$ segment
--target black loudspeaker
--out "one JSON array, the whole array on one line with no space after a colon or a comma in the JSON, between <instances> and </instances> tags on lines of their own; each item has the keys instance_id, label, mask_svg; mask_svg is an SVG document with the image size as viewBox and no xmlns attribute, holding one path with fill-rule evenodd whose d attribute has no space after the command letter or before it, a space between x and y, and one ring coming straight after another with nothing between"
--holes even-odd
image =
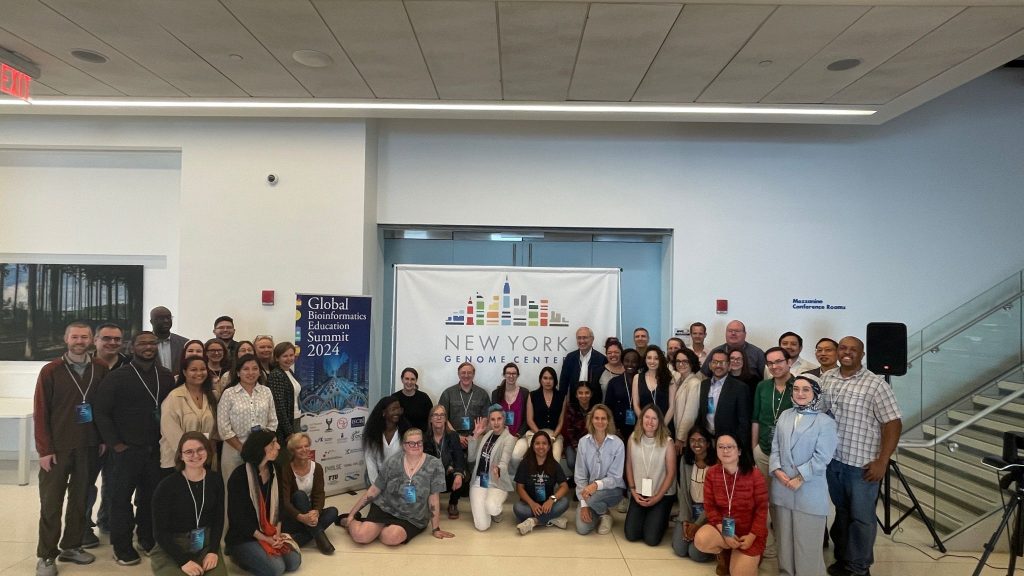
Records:
<instances>
[{"instance_id":1,"label":"black loudspeaker","mask_svg":"<svg viewBox=\"0 0 1024 576\"><path fill-rule=\"evenodd\" d=\"M870 371L878 375L901 376L907 373L907 329L905 324L888 322L872 322L867 325L866 336L867 358L867 366Z\"/></svg>"}]
</instances>

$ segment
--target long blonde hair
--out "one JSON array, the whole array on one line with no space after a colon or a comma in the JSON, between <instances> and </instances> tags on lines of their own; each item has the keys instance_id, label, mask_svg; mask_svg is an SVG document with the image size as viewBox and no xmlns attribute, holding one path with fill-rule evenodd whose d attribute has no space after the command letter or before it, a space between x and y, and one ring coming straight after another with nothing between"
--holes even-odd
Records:
<instances>
[{"instance_id":1,"label":"long blonde hair","mask_svg":"<svg viewBox=\"0 0 1024 576\"><path fill-rule=\"evenodd\" d=\"M652 403L643 407L638 418L638 425L636 426L632 435L631 441L639 445L644 435L642 420L645 413L649 411L653 411L658 419L658 426L655 432L654 437L658 446L664 446L669 438L669 433L664 421L664 416L661 411L656 405Z\"/></svg>"}]
</instances>

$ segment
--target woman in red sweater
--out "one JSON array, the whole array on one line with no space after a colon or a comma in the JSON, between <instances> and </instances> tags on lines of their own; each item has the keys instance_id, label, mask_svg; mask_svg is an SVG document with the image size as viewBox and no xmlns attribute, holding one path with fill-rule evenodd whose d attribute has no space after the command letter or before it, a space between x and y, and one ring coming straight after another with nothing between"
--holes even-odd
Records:
<instances>
[{"instance_id":1,"label":"woman in red sweater","mask_svg":"<svg viewBox=\"0 0 1024 576\"><path fill-rule=\"evenodd\" d=\"M708 469L705 479L705 511L707 522L697 533L694 540L696 547L703 552L718 555L718 567L715 573L736 576L753 576L757 574L760 558L765 548L767 532L768 492L765 480L755 465L752 453L736 438L726 433L718 437L716 447L719 463Z\"/></svg>"}]
</instances>

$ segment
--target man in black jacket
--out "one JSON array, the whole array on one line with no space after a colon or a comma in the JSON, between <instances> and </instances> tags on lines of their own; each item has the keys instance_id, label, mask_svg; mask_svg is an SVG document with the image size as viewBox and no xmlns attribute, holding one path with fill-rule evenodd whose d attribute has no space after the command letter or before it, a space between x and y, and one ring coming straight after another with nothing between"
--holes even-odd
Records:
<instances>
[{"instance_id":1,"label":"man in black jacket","mask_svg":"<svg viewBox=\"0 0 1024 576\"><path fill-rule=\"evenodd\" d=\"M160 405L174 385L171 373L157 363L157 337L151 332L145 331L137 334L133 340L134 355L131 362L107 376L100 391L96 409L96 422L103 440L108 449L111 492L110 538L116 560L119 565L132 565L140 563L140 558L132 543L132 493L137 491L138 508L134 518L139 544L147 555L154 545L151 511L152 495L161 477L159 444L160 436Z\"/></svg>"},{"instance_id":2,"label":"man in black jacket","mask_svg":"<svg viewBox=\"0 0 1024 576\"><path fill-rule=\"evenodd\" d=\"M726 433L745 445L751 437L751 409L748 388L743 382L729 375L728 354L725 350L714 350L709 355L708 364L712 372L711 377L701 383L698 422L706 426L715 437Z\"/></svg>"},{"instance_id":3,"label":"man in black jacket","mask_svg":"<svg viewBox=\"0 0 1024 576\"><path fill-rule=\"evenodd\" d=\"M583 326L576 331L576 339L578 350L568 353L564 358L560 373L558 387L559 391L568 394L574 394L579 382L585 381L597 384L607 362L607 358L601 353L593 349L594 333L589 327ZM590 400L592 405L602 402L600 386L596 386L596 395Z\"/></svg>"}]
</instances>

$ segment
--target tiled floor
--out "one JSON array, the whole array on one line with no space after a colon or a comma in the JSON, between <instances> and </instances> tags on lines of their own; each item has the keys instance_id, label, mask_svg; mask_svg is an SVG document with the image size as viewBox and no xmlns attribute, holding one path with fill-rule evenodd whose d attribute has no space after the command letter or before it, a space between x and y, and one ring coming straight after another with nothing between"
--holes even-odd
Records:
<instances>
[{"instance_id":1,"label":"tiled floor","mask_svg":"<svg viewBox=\"0 0 1024 576\"><path fill-rule=\"evenodd\" d=\"M410 573L428 575L455 574L468 575L521 573L523 568L547 570L560 576L586 575L619 576L655 576L714 575L714 564L697 564L674 556L667 540L660 548L627 542L622 535L622 515L616 514L616 523L611 535L577 536L570 521L569 529L541 528L524 537L516 532L511 512L511 503L506 504L505 522L494 526L487 533L479 533L472 527L467 500L461 502L462 518L457 521L442 520L442 527L457 534L454 539L439 541L425 533L404 547L389 549L379 544L355 546L342 530L332 527L328 532L338 551L333 557L324 557L313 548L305 549L301 573L343 573L348 576ZM901 542L909 542L926 553L905 544L898 544L880 533L876 546L876 562L871 573L877 576L957 576L971 574L976 563L977 552L964 552L976 559L947 556L934 561L940 554L929 548L930 541L922 526L908 519L906 529L896 537ZM38 491L34 485L20 487L8 484L0 485L0 498L6 529L0 531L0 576L29 575L34 573L38 515ZM102 545L93 551L98 561L88 566L59 564L60 574L104 574L133 575L150 574L148 559L134 567L119 567L113 563L106 536L101 536ZM989 576L1006 573L1007 554L993 554L989 563L1002 569L988 569L983 573ZM342 495L329 498L328 503L346 512L355 496ZM775 561L765 561L760 572L763 576L777 574ZM242 573L232 565L231 573Z\"/></svg>"}]
</instances>

